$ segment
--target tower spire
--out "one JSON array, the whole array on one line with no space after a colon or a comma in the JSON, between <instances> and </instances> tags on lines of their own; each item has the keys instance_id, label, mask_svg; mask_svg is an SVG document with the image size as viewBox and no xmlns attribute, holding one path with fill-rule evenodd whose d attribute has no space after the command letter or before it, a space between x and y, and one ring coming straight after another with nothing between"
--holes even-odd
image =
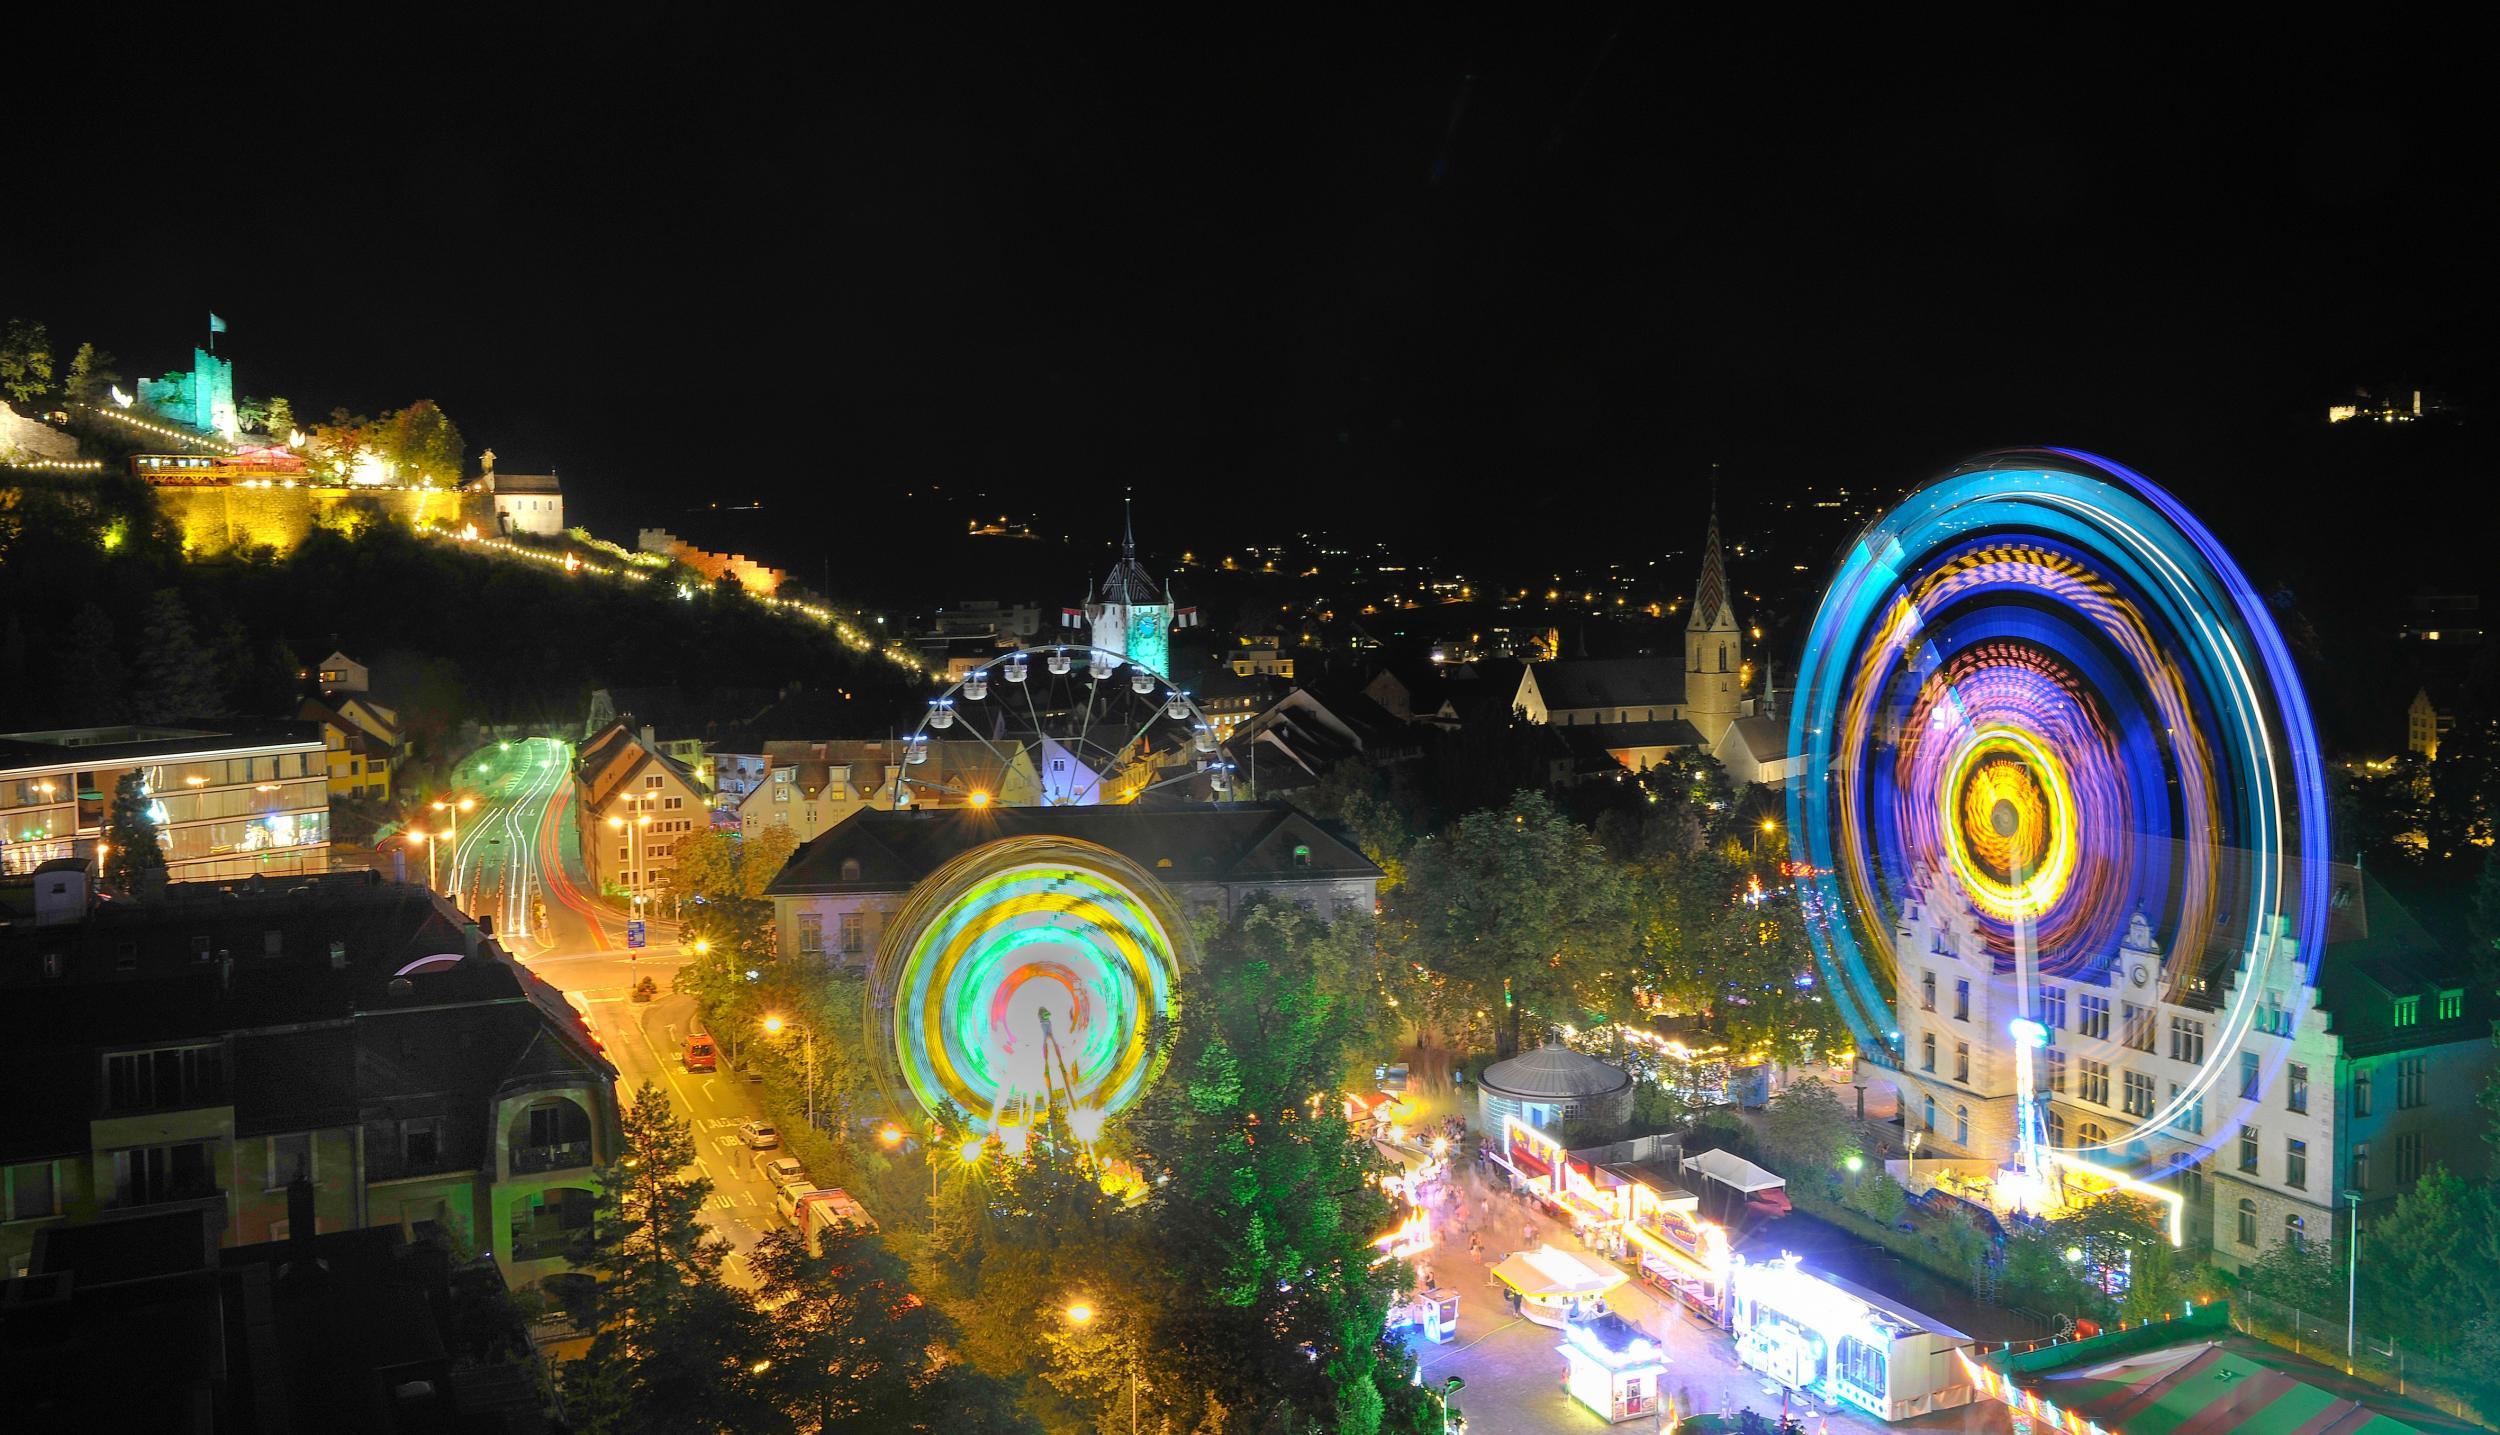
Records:
<instances>
[{"instance_id":1,"label":"tower spire","mask_svg":"<svg viewBox=\"0 0 2500 1435\"><path fill-rule=\"evenodd\" d=\"M1713 467L1711 510L1703 560L1688 626L1691 631L1735 630L1736 625L1729 597L1722 553L1717 504L1717 480L1715 463Z\"/></svg>"},{"instance_id":2,"label":"tower spire","mask_svg":"<svg viewBox=\"0 0 2500 1435\"><path fill-rule=\"evenodd\" d=\"M1136 549L1133 532L1133 487L1124 491L1124 559L1134 562Z\"/></svg>"}]
</instances>

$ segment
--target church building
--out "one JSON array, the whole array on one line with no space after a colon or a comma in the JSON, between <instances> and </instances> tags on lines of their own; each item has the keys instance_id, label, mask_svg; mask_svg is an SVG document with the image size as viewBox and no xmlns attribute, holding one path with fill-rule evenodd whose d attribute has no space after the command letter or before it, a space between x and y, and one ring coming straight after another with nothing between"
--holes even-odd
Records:
<instances>
[{"instance_id":1,"label":"church building","mask_svg":"<svg viewBox=\"0 0 2500 1435\"><path fill-rule=\"evenodd\" d=\"M1714 506L1694 600L1686 628L1683 658L1560 659L1530 664L1523 674L1513 707L1533 723L1597 729L1597 741L1624 766L1635 770L1660 762L1670 751L1697 748L1716 751L1740 721L1755 719L1755 702L1745 697L1745 634L1734 615Z\"/></svg>"}]
</instances>

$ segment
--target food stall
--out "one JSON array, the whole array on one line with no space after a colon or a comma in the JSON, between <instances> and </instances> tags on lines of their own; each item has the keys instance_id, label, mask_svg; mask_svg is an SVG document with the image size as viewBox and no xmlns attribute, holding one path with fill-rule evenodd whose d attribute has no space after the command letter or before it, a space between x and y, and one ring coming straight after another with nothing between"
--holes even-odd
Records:
<instances>
[{"instance_id":1,"label":"food stall","mask_svg":"<svg viewBox=\"0 0 2500 1435\"><path fill-rule=\"evenodd\" d=\"M1725 1324L1724 1294L1731 1250L1723 1228L1699 1215L1699 1196L1679 1184L1665 1163L1633 1162L1607 1166L1605 1170L1623 1183L1623 1215L1615 1229L1623 1238L1644 1282L1714 1323Z\"/></svg>"},{"instance_id":2,"label":"food stall","mask_svg":"<svg viewBox=\"0 0 2500 1435\"><path fill-rule=\"evenodd\" d=\"M1590 1318L1604 1311L1603 1296L1629 1278L1613 1265L1594 1262L1546 1244L1510 1256L1494 1268L1493 1277L1517 1296L1521 1315L1533 1322L1559 1329L1574 1318Z\"/></svg>"}]
</instances>

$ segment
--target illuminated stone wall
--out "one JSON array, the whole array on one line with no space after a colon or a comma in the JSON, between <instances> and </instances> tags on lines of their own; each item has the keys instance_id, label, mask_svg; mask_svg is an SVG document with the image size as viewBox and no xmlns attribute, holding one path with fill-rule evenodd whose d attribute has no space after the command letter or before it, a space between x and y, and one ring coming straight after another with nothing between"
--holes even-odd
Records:
<instances>
[{"instance_id":1,"label":"illuminated stone wall","mask_svg":"<svg viewBox=\"0 0 2500 1435\"><path fill-rule=\"evenodd\" d=\"M262 545L285 551L300 543L318 523L352 523L352 517L337 510L350 499L367 501L398 522L417 528L438 522L458 526L464 515L463 495L455 490L434 489L315 487L164 487L155 490L160 505L177 526L186 555L201 557Z\"/></svg>"},{"instance_id":2,"label":"illuminated stone wall","mask_svg":"<svg viewBox=\"0 0 2500 1435\"><path fill-rule=\"evenodd\" d=\"M193 369L190 373L172 372L157 380L138 380L139 401L173 420L203 431L226 431L235 414L232 363L195 347Z\"/></svg>"}]
</instances>

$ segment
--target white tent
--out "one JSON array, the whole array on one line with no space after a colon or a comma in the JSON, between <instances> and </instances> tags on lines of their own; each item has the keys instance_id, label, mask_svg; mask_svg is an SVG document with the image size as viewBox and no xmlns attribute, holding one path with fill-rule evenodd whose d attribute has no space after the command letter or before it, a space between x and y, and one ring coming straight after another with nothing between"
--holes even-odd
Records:
<instances>
[{"instance_id":1,"label":"white tent","mask_svg":"<svg viewBox=\"0 0 2500 1435\"><path fill-rule=\"evenodd\" d=\"M1727 1151L1713 1150L1682 1159L1681 1167L1687 1173L1698 1173L1748 1195L1767 1190L1784 1189L1785 1179Z\"/></svg>"}]
</instances>

